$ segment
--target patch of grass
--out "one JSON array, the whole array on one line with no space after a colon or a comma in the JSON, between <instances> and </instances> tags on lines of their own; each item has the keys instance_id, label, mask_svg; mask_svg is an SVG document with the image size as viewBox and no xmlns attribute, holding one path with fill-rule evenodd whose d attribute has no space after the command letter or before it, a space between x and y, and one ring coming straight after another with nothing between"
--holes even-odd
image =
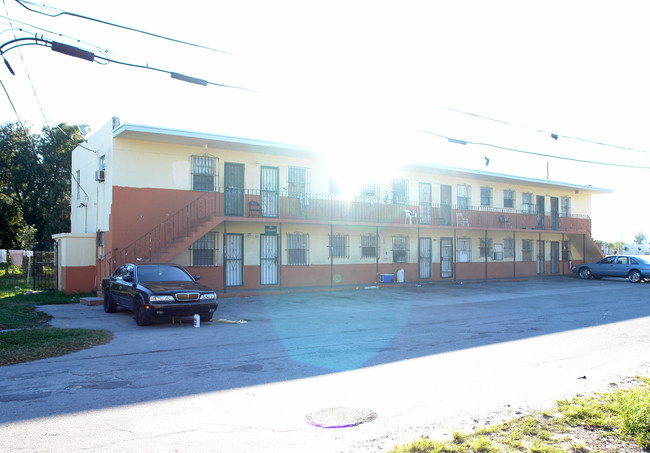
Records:
<instances>
[{"instance_id":1,"label":"patch of grass","mask_svg":"<svg viewBox=\"0 0 650 453\"><path fill-rule=\"evenodd\" d=\"M639 447L650 448L650 378L638 378L636 387L618 390L610 393L578 397L557 401L556 409L528 414L494 426L477 428L471 433L465 434L458 431L452 431L453 440L448 442L439 442L428 439L423 439L413 444L397 447L392 451L396 453L479 452L518 452L541 453L616 451L621 452L638 451Z\"/></svg>"},{"instance_id":2,"label":"patch of grass","mask_svg":"<svg viewBox=\"0 0 650 453\"><path fill-rule=\"evenodd\" d=\"M62 329L52 328L44 325L51 317L46 314L35 310L36 305L79 303L80 294L68 295L61 292L46 291L34 292L29 289L24 282L17 285L13 278L6 276L0 279L0 330L8 330L0 333L0 366L9 365L51 357L59 356L109 342L113 337L112 333L102 330L70 329Z\"/></svg>"},{"instance_id":3,"label":"patch of grass","mask_svg":"<svg viewBox=\"0 0 650 453\"><path fill-rule=\"evenodd\" d=\"M108 342L112 339L113 334L104 330L70 329L63 329L45 327L39 328L19 330L0 333L0 366L9 365L63 355Z\"/></svg>"}]
</instances>

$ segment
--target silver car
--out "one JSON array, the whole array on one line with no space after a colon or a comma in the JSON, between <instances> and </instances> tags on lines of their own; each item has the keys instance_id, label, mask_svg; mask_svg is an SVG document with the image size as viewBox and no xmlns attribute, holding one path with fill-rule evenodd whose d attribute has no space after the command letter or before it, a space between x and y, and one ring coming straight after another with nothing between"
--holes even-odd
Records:
<instances>
[{"instance_id":1,"label":"silver car","mask_svg":"<svg viewBox=\"0 0 650 453\"><path fill-rule=\"evenodd\" d=\"M585 279L593 278L598 279L605 277L619 277L626 278L631 282L636 283L650 278L650 256L612 255L604 258L596 262L580 264L572 268L572 271L576 273L580 278Z\"/></svg>"}]
</instances>

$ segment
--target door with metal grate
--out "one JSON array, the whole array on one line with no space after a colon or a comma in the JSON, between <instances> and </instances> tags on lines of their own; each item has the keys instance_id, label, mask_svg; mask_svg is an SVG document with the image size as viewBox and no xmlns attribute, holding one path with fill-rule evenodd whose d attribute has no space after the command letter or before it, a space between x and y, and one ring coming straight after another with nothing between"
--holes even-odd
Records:
<instances>
[{"instance_id":1,"label":"door with metal grate","mask_svg":"<svg viewBox=\"0 0 650 453\"><path fill-rule=\"evenodd\" d=\"M431 279L432 247L432 242L431 238L419 238L419 279Z\"/></svg>"},{"instance_id":2,"label":"door with metal grate","mask_svg":"<svg viewBox=\"0 0 650 453\"><path fill-rule=\"evenodd\" d=\"M224 182L225 186L224 190L225 206L224 215L240 216L244 215L244 164L226 163L224 165Z\"/></svg>"},{"instance_id":3,"label":"door with metal grate","mask_svg":"<svg viewBox=\"0 0 650 453\"><path fill-rule=\"evenodd\" d=\"M449 278L453 277L453 238L441 238L440 241L441 255L440 259L441 269L441 278Z\"/></svg>"},{"instance_id":4,"label":"door with metal grate","mask_svg":"<svg viewBox=\"0 0 650 453\"><path fill-rule=\"evenodd\" d=\"M439 223L442 225L451 225L452 221L452 189L450 185L440 185L440 218Z\"/></svg>"},{"instance_id":5,"label":"door with metal grate","mask_svg":"<svg viewBox=\"0 0 650 453\"><path fill-rule=\"evenodd\" d=\"M545 267L545 241L543 240L538 240L537 243L538 250L537 251L537 273L539 274L543 274L546 272Z\"/></svg>"},{"instance_id":6,"label":"door with metal grate","mask_svg":"<svg viewBox=\"0 0 650 453\"><path fill-rule=\"evenodd\" d=\"M243 286L243 234L233 234L229 233L225 235L225 242L224 253L226 286Z\"/></svg>"},{"instance_id":7,"label":"door with metal grate","mask_svg":"<svg viewBox=\"0 0 650 453\"><path fill-rule=\"evenodd\" d=\"M432 187L430 183L422 183L422 181L419 185L419 213L420 217L419 222L422 224L432 224Z\"/></svg>"},{"instance_id":8,"label":"door with metal grate","mask_svg":"<svg viewBox=\"0 0 650 453\"><path fill-rule=\"evenodd\" d=\"M272 234L262 234L260 237L260 281L261 285L278 285L278 235Z\"/></svg>"},{"instance_id":9,"label":"door with metal grate","mask_svg":"<svg viewBox=\"0 0 650 453\"><path fill-rule=\"evenodd\" d=\"M552 241L554 242L551 242L551 272L554 273L559 273L559 268L560 246L559 248L560 243L556 241Z\"/></svg>"},{"instance_id":10,"label":"door with metal grate","mask_svg":"<svg viewBox=\"0 0 650 453\"><path fill-rule=\"evenodd\" d=\"M261 204L262 216L267 217L279 217L279 169L276 167L262 167L261 169L261 179L260 184L261 190L260 194Z\"/></svg>"}]
</instances>

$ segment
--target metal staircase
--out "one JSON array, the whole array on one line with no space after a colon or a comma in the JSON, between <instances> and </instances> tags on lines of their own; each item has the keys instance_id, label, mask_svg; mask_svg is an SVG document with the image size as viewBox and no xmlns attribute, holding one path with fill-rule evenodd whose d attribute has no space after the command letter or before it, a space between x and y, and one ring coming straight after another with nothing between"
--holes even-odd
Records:
<instances>
[{"instance_id":1,"label":"metal staircase","mask_svg":"<svg viewBox=\"0 0 650 453\"><path fill-rule=\"evenodd\" d=\"M107 275L111 273L122 264L129 262L166 262L172 259L224 220L219 214L223 211L220 208L220 194L216 192L205 192L155 227L125 247L112 253L107 254L105 258Z\"/></svg>"}]
</instances>

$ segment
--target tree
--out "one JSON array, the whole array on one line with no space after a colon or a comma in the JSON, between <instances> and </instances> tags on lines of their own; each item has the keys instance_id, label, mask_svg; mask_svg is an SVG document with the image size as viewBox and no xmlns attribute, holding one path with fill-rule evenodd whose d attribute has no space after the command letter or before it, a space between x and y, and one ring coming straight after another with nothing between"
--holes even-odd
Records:
<instances>
[{"instance_id":1,"label":"tree","mask_svg":"<svg viewBox=\"0 0 650 453\"><path fill-rule=\"evenodd\" d=\"M644 233L640 232L635 236L634 243L637 244L644 244L646 241L646 237Z\"/></svg>"},{"instance_id":2,"label":"tree","mask_svg":"<svg viewBox=\"0 0 650 453\"><path fill-rule=\"evenodd\" d=\"M51 239L52 234L69 231L70 225L70 192L71 152L83 140L77 128L61 124L55 129L43 128L41 135L34 135L18 124L6 123L0 129L0 234L0 248L16 248L20 246L20 236L27 226L35 229L35 239Z\"/></svg>"}]
</instances>

